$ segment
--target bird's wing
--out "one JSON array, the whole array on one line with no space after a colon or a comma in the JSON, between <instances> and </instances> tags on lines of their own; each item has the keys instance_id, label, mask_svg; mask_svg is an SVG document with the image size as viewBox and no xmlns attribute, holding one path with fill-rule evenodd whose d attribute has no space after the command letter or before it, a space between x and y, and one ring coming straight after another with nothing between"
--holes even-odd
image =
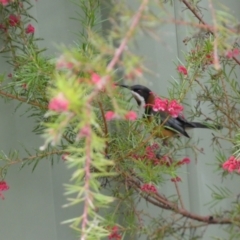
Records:
<instances>
[{"instance_id":1,"label":"bird's wing","mask_svg":"<svg viewBox=\"0 0 240 240\"><path fill-rule=\"evenodd\" d=\"M164 126L172 130L180 133L189 138L189 136L185 130L185 127L188 125L190 125L189 127L193 127L195 126L191 126L191 123L188 122L183 118L179 116L180 117L174 118L170 117L169 116L167 113L163 112L154 112L154 115L158 124L164 123L163 122L167 119L165 118L169 118L164 124Z\"/></svg>"}]
</instances>

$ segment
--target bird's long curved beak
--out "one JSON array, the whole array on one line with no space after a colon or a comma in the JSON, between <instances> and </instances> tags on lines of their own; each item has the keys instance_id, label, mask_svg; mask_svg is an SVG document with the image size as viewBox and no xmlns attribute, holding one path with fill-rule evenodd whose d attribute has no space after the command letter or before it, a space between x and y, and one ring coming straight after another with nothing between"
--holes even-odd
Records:
<instances>
[{"instance_id":1,"label":"bird's long curved beak","mask_svg":"<svg viewBox=\"0 0 240 240\"><path fill-rule=\"evenodd\" d=\"M119 86L125 88L131 89L131 87L127 85L115 83L117 84L114 85Z\"/></svg>"}]
</instances>

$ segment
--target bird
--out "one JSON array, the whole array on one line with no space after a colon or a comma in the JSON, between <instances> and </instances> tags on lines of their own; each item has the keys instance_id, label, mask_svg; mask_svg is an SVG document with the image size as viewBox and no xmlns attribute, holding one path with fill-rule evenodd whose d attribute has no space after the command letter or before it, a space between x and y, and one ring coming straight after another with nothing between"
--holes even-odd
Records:
<instances>
[{"instance_id":1,"label":"bird","mask_svg":"<svg viewBox=\"0 0 240 240\"><path fill-rule=\"evenodd\" d=\"M172 137L178 135L182 135L188 138L190 138L186 130L189 129L200 128L211 129L215 129L219 130L223 127L215 124L210 126L199 122L193 122L186 120L183 116L179 115L175 118L170 116L167 112L161 111L157 111L159 112L154 111L152 107L155 101L156 97L150 89L142 85L136 85L130 86L122 84L116 84L117 86L129 89L132 95L136 101L139 107L145 109L144 116L150 123L154 118L158 127L154 127L154 132L156 136L164 139Z\"/></svg>"}]
</instances>

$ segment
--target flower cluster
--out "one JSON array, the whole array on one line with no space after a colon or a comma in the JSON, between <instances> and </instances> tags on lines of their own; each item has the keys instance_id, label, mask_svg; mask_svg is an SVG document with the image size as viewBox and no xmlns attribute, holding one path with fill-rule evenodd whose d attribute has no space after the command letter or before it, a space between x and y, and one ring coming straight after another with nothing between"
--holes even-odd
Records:
<instances>
[{"instance_id":1,"label":"flower cluster","mask_svg":"<svg viewBox=\"0 0 240 240\"><path fill-rule=\"evenodd\" d=\"M119 118L119 115L116 113L112 111L108 111L105 113L105 117L107 121L108 121ZM133 111L130 111L126 113L124 117L125 117L126 121L127 120L133 121L137 119L137 113Z\"/></svg>"},{"instance_id":2,"label":"flower cluster","mask_svg":"<svg viewBox=\"0 0 240 240\"><path fill-rule=\"evenodd\" d=\"M156 193L157 191L156 187L152 184L144 184L141 186L141 190L144 192L151 193Z\"/></svg>"},{"instance_id":3,"label":"flower cluster","mask_svg":"<svg viewBox=\"0 0 240 240\"><path fill-rule=\"evenodd\" d=\"M183 106L179 104L176 100L172 100L164 99L158 97L154 99L156 100L155 101L152 108L153 108L154 111L162 111L166 112L174 118L178 117L178 116L183 110Z\"/></svg>"},{"instance_id":4,"label":"flower cluster","mask_svg":"<svg viewBox=\"0 0 240 240\"><path fill-rule=\"evenodd\" d=\"M0 0L0 4L2 4L4 6L8 5L10 1L8 0Z\"/></svg>"},{"instance_id":5,"label":"flower cluster","mask_svg":"<svg viewBox=\"0 0 240 240\"><path fill-rule=\"evenodd\" d=\"M71 70L74 66L74 64L66 59L64 55L61 55L57 60L56 65L56 69L66 69Z\"/></svg>"},{"instance_id":6,"label":"flower cluster","mask_svg":"<svg viewBox=\"0 0 240 240\"><path fill-rule=\"evenodd\" d=\"M33 34L35 31L35 29L33 25L29 24L28 24L25 30L26 34Z\"/></svg>"},{"instance_id":7,"label":"flower cluster","mask_svg":"<svg viewBox=\"0 0 240 240\"><path fill-rule=\"evenodd\" d=\"M64 112L68 110L69 106L69 102L65 97L63 94L64 93L59 93L57 96L50 100L48 107L48 109L56 112Z\"/></svg>"},{"instance_id":8,"label":"flower cluster","mask_svg":"<svg viewBox=\"0 0 240 240\"><path fill-rule=\"evenodd\" d=\"M13 14L12 13L9 17L9 25L13 27L16 27L20 22L20 16L17 16Z\"/></svg>"},{"instance_id":9,"label":"flower cluster","mask_svg":"<svg viewBox=\"0 0 240 240\"><path fill-rule=\"evenodd\" d=\"M226 57L230 59L239 55L240 54L240 50L237 48L232 49L234 50L230 50L226 53Z\"/></svg>"},{"instance_id":10,"label":"flower cluster","mask_svg":"<svg viewBox=\"0 0 240 240\"><path fill-rule=\"evenodd\" d=\"M67 153L64 153L61 157L63 161L67 161L67 159L70 154L71 153L65 152Z\"/></svg>"},{"instance_id":11,"label":"flower cluster","mask_svg":"<svg viewBox=\"0 0 240 240\"><path fill-rule=\"evenodd\" d=\"M189 164L191 160L187 157L184 158L180 161L176 164L178 165L182 165Z\"/></svg>"},{"instance_id":12,"label":"flower cluster","mask_svg":"<svg viewBox=\"0 0 240 240\"><path fill-rule=\"evenodd\" d=\"M113 226L111 229L111 232L109 236L108 237L109 240L120 240L121 238L121 236L118 232L118 227L117 226Z\"/></svg>"},{"instance_id":13,"label":"flower cluster","mask_svg":"<svg viewBox=\"0 0 240 240\"><path fill-rule=\"evenodd\" d=\"M177 67L177 71L182 74L184 75L188 75L188 71L187 70L184 66L180 65Z\"/></svg>"},{"instance_id":14,"label":"flower cluster","mask_svg":"<svg viewBox=\"0 0 240 240\"><path fill-rule=\"evenodd\" d=\"M9 22L5 24L3 23L0 24L0 30L4 30L2 31L7 32L8 28L8 26L13 27L18 27L21 20L21 16L13 14L10 14L7 20ZM35 32L35 28L32 24L28 24L25 29L25 33L28 34L33 34ZM4 5L3 6L8 4L9 2L10 1L6 1L0 0L0 4Z\"/></svg>"},{"instance_id":15,"label":"flower cluster","mask_svg":"<svg viewBox=\"0 0 240 240\"><path fill-rule=\"evenodd\" d=\"M239 172L240 172L240 159L235 158L237 157L231 156L227 159L227 161L222 164L222 168L225 170L229 172L232 172L236 170Z\"/></svg>"},{"instance_id":16,"label":"flower cluster","mask_svg":"<svg viewBox=\"0 0 240 240\"><path fill-rule=\"evenodd\" d=\"M0 181L0 198L4 199L4 197L2 193L3 191L7 191L9 188L8 184L4 181Z\"/></svg>"},{"instance_id":17,"label":"flower cluster","mask_svg":"<svg viewBox=\"0 0 240 240\"><path fill-rule=\"evenodd\" d=\"M176 176L178 177L172 178L171 177L171 181L174 182L178 182L182 181L180 177Z\"/></svg>"}]
</instances>

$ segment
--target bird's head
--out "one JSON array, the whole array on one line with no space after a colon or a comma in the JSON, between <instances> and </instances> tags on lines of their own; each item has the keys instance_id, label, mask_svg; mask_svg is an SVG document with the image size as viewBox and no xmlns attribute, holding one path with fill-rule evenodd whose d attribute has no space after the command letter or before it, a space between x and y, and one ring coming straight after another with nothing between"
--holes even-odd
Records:
<instances>
[{"instance_id":1,"label":"bird's head","mask_svg":"<svg viewBox=\"0 0 240 240\"><path fill-rule=\"evenodd\" d=\"M118 86L126 88L130 90L139 107L140 107L144 108L146 104L152 104L152 101L154 101L154 97L151 90L148 88L142 85L136 85L130 86L119 84L118 85Z\"/></svg>"}]
</instances>

